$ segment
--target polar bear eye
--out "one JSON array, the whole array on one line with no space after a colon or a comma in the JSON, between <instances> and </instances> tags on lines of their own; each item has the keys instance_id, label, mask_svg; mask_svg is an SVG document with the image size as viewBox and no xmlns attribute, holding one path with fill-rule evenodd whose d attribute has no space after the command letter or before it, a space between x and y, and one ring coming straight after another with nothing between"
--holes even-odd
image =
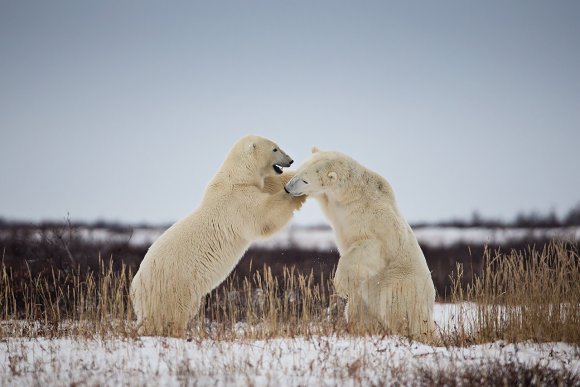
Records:
<instances>
[{"instance_id":1,"label":"polar bear eye","mask_svg":"<svg viewBox=\"0 0 580 387\"><path fill-rule=\"evenodd\" d=\"M279 149L275 148L274 147L273 152L277 152L278 150Z\"/></svg>"}]
</instances>

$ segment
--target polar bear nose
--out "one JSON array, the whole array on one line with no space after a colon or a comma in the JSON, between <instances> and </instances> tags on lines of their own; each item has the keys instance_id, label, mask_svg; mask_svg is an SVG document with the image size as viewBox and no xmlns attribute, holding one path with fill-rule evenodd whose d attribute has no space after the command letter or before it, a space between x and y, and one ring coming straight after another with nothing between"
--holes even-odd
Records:
<instances>
[{"instance_id":1,"label":"polar bear nose","mask_svg":"<svg viewBox=\"0 0 580 387\"><path fill-rule=\"evenodd\" d=\"M289 163L289 165L292 165L294 161L295 160L290 160Z\"/></svg>"}]
</instances>

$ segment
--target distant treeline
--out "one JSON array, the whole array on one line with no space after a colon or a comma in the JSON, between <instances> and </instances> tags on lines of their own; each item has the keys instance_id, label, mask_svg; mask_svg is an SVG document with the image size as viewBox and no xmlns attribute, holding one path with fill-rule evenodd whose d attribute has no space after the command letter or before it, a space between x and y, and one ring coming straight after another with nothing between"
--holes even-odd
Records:
<instances>
[{"instance_id":1,"label":"distant treeline","mask_svg":"<svg viewBox=\"0 0 580 387\"><path fill-rule=\"evenodd\" d=\"M411 226L416 227L424 227L428 226L465 228L472 227L495 228L506 228L510 227L525 228L554 228L561 227L580 226L580 202L576 206L571 209L563 216L558 216L554 210L544 213L534 211L526 213L520 213L511 220L502 220L482 216L478 212L474 212L469 220L459 219L453 219L445 221L426 223L428 222L416 223Z\"/></svg>"},{"instance_id":2,"label":"distant treeline","mask_svg":"<svg viewBox=\"0 0 580 387\"><path fill-rule=\"evenodd\" d=\"M505 220L482 216L477 211L472 214L470 219L453 219L434 222L416 222L411 224L412 228L427 227L431 226L438 227L452 227L465 228L472 227L495 228L507 228L511 227L524 228L554 228L561 227L580 226L580 202L561 217L553 210L546 212L533 211L520 213L510 220ZM167 228L172 224L162 224L154 225L145 223L137 224L131 224L101 220L89 222L75 221L73 224L67 217L60 221L52 221L30 222L8 220L0 217L0 229L14 227L60 227L64 224L71 226L98 229L98 228L121 232L128 231L136 228L145 229L162 229Z\"/></svg>"}]
</instances>

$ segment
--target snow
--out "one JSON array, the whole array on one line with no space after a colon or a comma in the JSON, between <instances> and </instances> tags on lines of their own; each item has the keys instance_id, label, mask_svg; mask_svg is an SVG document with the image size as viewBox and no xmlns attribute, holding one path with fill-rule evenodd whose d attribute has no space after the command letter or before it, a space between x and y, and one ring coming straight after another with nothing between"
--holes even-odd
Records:
<instances>
[{"instance_id":1,"label":"snow","mask_svg":"<svg viewBox=\"0 0 580 387\"><path fill-rule=\"evenodd\" d=\"M526 367L537 366L567 370L576 375L580 374L580 361L578 357L578 347L563 343L534 344L530 343L510 344L499 342L462 348L448 347L434 347L396 337L313 337L225 341L202 340L189 342L181 339L146 337L134 339L111 338L107 339L10 339L3 343L0 353L0 363L8 365L0 370L0 385L69 385L80 383L90 385L156 385L177 386L183 383L203 385L347 385L359 382L377 384L394 378L404 382L413 382L416 370L425 369L451 370L470 366L480 367L493 362L504 364L514 363Z\"/></svg>"},{"instance_id":2,"label":"snow","mask_svg":"<svg viewBox=\"0 0 580 387\"><path fill-rule=\"evenodd\" d=\"M189 341L183 339L154 337L128 338L117 337L16 338L5 338L0 341L0 369L0 385L141 385L164 386L192 385L231 386L245 385L266 386L272 385L283 386L307 385L342 386L390 383L417 384L417 376L429 371L456 375L471 366L480 369L494 364L565 371L580 378L580 346L563 343L551 343L537 344L529 342L510 344L502 341L466 347L432 346L394 336L386 337L366 336L310 336L261 340L242 338L231 340L193 339ZM451 329L461 323L460 317L475 311L475 304L437 304L434 314L440 329Z\"/></svg>"}]
</instances>

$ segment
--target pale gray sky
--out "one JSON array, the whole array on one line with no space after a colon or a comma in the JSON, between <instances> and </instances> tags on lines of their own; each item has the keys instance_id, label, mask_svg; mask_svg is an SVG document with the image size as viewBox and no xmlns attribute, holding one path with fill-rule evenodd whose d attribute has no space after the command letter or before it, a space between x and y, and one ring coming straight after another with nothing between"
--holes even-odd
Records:
<instances>
[{"instance_id":1,"label":"pale gray sky","mask_svg":"<svg viewBox=\"0 0 580 387\"><path fill-rule=\"evenodd\" d=\"M474 212L510 220L519 211L566 211L580 200L580 2L576 1L290 1L52 1L0 0L0 217L23 220L63 219L69 212L72 220L110 220L157 223L172 222L197 206L205 187L235 140L248 133L262 134L274 140L300 164L313 146L345 152L391 181L403 212L411 222L468 217ZM315 202L308 203L294 220L303 224L324 222Z\"/></svg>"}]
</instances>

